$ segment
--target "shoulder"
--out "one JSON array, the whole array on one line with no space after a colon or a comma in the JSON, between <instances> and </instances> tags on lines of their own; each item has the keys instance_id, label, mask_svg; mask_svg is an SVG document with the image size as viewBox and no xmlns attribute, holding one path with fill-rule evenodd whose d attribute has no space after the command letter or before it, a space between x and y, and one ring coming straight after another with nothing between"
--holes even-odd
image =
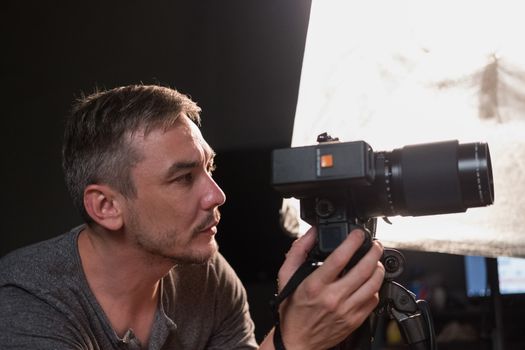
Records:
<instances>
[{"instance_id":1,"label":"shoulder","mask_svg":"<svg viewBox=\"0 0 525 350\"><path fill-rule=\"evenodd\" d=\"M65 234L19 249L8 254L0 260L0 290L9 301L18 302L16 298L34 298L34 302L49 305L56 309L70 309L73 303L77 304L80 295L84 295L83 290L87 284L83 279L83 275L77 248L76 241L78 233L75 229Z\"/></svg>"},{"instance_id":2,"label":"shoulder","mask_svg":"<svg viewBox=\"0 0 525 350\"><path fill-rule=\"evenodd\" d=\"M70 327L70 323L65 315L57 310L56 306L42 298L44 296L38 296L18 286L5 286L0 289L0 328L3 330L0 333L0 344L8 349L35 349L68 348L65 344L78 341L78 334Z\"/></svg>"},{"instance_id":3,"label":"shoulder","mask_svg":"<svg viewBox=\"0 0 525 350\"><path fill-rule=\"evenodd\" d=\"M25 349L48 349L111 348L115 339L109 336L107 323L101 315L100 308L91 294L83 273L77 246L78 233L82 231L80 227L59 236L15 251L0 259L0 330L0 347L4 345L8 348Z\"/></svg>"},{"instance_id":4,"label":"shoulder","mask_svg":"<svg viewBox=\"0 0 525 350\"><path fill-rule=\"evenodd\" d=\"M19 286L31 289L32 284L36 289L39 283L51 284L57 279L61 279L66 275L67 277L67 271L77 267L76 250L76 238L80 229L78 228L69 232L48 240L33 244L16 250L8 254L0 259L0 287L7 285L12 285Z\"/></svg>"},{"instance_id":5,"label":"shoulder","mask_svg":"<svg viewBox=\"0 0 525 350\"><path fill-rule=\"evenodd\" d=\"M78 305L82 287L75 256L76 235L74 231L16 250L0 259L0 326L3 330L0 335L0 344L22 349L29 348L72 348L74 344L80 344L86 332L81 332L79 326L85 319L84 310ZM77 313L83 316L76 319L75 310L83 310Z\"/></svg>"}]
</instances>

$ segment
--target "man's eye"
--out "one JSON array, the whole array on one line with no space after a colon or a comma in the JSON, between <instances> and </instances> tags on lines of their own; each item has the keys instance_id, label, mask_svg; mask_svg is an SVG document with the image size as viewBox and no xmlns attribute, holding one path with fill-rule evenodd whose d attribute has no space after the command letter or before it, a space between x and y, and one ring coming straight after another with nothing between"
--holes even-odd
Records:
<instances>
[{"instance_id":1,"label":"man's eye","mask_svg":"<svg viewBox=\"0 0 525 350\"><path fill-rule=\"evenodd\" d=\"M192 182L193 180L193 175L192 173L188 173L183 175L182 175L174 179L173 182L188 184Z\"/></svg>"}]
</instances>

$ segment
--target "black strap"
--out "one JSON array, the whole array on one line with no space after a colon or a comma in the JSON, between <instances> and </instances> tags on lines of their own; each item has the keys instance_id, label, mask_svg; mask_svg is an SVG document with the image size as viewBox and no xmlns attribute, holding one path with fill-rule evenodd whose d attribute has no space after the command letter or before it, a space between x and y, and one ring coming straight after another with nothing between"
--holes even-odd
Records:
<instances>
[{"instance_id":1,"label":"black strap","mask_svg":"<svg viewBox=\"0 0 525 350\"><path fill-rule=\"evenodd\" d=\"M283 342L281 333L280 328L281 327L277 324L276 324L274 329L273 342L275 350L286 350L286 349Z\"/></svg>"},{"instance_id":2,"label":"black strap","mask_svg":"<svg viewBox=\"0 0 525 350\"><path fill-rule=\"evenodd\" d=\"M275 327L274 331L273 340L274 346L276 350L286 350L283 342L281 333L279 307L280 303L295 291L295 290L304 279L312 272L318 267L318 264L310 260L307 260L299 267L279 294L276 294L270 302L274 316Z\"/></svg>"}]
</instances>

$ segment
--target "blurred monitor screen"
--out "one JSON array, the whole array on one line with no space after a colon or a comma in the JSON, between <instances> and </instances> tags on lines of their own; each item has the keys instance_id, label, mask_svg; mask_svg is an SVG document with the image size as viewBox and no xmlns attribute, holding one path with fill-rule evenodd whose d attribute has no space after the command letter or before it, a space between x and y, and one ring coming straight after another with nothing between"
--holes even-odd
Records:
<instances>
[{"instance_id":1,"label":"blurred monitor screen","mask_svg":"<svg viewBox=\"0 0 525 350\"><path fill-rule=\"evenodd\" d=\"M465 264L466 292L468 297L481 297L490 296L490 290L487 277L487 269L486 264L485 257L479 256L465 256Z\"/></svg>"},{"instance_id":2,"label":"blurred monitor screen","mask_svg":"<svg viewBox=\"0 0 525 350\"><path fill-rule=\"evenodd\" d=\"M525 259L514 257L498 257L497 260L498 272L500 294L525 294Z\"/></svg>"},{"instance_id":3,"label":"blurred monitor screen","mask_svg":"<svg viewBox=\"0 0 525 350\"><path fill-rule=\"evenodd\" d=\"M517 294L525 294L525 259L514 257L498 257L497 262L499 286L500 294L504 295ZM468 297L483 297L490 296L490 288L487 276L487 266L485 257L479 256L465 256L465 272L466 292Z\"/></svg>"}]
</instances>

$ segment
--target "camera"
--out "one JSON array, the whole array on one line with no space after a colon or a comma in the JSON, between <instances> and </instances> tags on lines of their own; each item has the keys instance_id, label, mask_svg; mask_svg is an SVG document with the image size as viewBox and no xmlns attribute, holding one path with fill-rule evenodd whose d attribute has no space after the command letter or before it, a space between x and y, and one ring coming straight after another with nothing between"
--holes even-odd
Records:
<instances>
[{"instance_id":1,"label":"camera","mask_svg":"<svg viewBox=\"0 0 525 350\"><path fill-rule=\"evenodd\" d=\"M376 217L405 216L418 216L465 212L468 208L492 205L494 198L494 189L489 146L483 142L461 143L455 140L409 145L389 151L374 152L370 145L364 141L341 142L325 134L319 135L317 145L273 150L272 156L272 186L284 197L294 197L300 200L301 219L318 228L318 240L313 253L316 259L323 260L342 242L353 228L361 227L375 235Z\"/></svg>"}]
</instances>

